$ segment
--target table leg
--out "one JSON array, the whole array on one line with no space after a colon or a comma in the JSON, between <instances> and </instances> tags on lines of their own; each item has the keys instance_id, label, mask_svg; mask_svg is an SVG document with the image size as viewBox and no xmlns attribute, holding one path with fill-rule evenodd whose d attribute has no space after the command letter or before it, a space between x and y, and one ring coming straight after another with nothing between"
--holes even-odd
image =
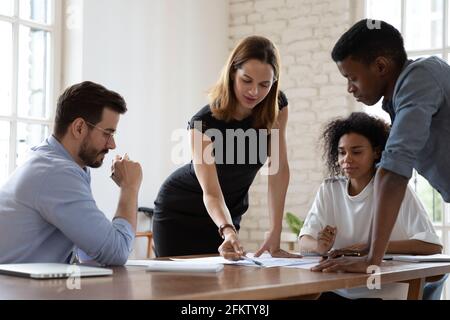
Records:
<instances>
[{"instance_id":1,"label":"table leg","mask_svg":"<svg viewBox=\"0 0 450 320\"><path fill-rule=\"evenodd\" d=\"M408 294L407 299L410 300L422 300L423 290L424 285L425 283L425 279L423 278L417 278L419 279L415 279L404 281L404 282L409 284Z\"/></svg>"}]
</instances>

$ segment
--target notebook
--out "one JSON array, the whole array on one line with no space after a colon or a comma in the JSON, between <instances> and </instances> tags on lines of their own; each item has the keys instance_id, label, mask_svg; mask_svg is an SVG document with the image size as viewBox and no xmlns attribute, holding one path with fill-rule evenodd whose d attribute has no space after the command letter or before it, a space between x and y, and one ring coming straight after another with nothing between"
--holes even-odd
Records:
<instances>
[{"instance_id":1,"label":"notebook","mask_svg":"<svg viewBox=\"0 0 450 320\"><path fill-rule=\"evenodd\" d=\"M435 254L433 255L393 255L392 254L391 259L396 261L413 262L450 262L450 255L439 254Z\"/></svg>"},{"instance_id":2,"label":"notebook","mask_svg":"<svg viewBox=\"0 0 450 320\"><path fill-rule=\"evenodd\" d=\"M110 269L78 265L54 263L24 263L22 264L0 264L0 274L4 274L29 278L38 279L62 278L77 277L84 277L105 276L112 275L113 271Z\"/></svg>"}]
</instances>

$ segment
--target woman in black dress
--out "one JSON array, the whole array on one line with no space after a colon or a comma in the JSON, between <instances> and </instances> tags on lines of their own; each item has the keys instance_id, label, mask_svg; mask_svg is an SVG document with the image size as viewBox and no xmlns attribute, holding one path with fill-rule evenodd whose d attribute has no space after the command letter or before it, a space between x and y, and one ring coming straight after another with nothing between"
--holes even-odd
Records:
<instances>
[{"instance_id":1,"label":"woman in black dress","mask_svg":"<svg viewBox=\"0 0 450 320\"><path fill-rule=\"evenodd\" d=\"M270 229L267 237L257 252L256 257L266 250L276 257L292 257L296 256L280 249L280 238L286 191L289 183L289 169L286 151L286 128L288 115L287 100L285 96L278 88L280 74L279 55L277 49L271 41L262 37L253 36L243 39L233 50L222 72L220 79L210 93L210 104L204 107L189 121L192 155L192 161L171 174L162 185L156 199L153 220L153 227L156 256L165 256L217 253L217 249L224 258L236 260L244 253L238 237L241 217L248 209L248 190L259 170L268 158L268 208L270 220Z\"/></svg>"}]
</instances>

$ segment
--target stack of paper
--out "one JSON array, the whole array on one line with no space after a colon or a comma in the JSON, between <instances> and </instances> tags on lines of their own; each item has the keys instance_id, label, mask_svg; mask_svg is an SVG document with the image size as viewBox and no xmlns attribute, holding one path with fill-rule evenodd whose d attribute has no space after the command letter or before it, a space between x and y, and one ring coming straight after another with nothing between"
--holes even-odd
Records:
<instances>
[{"instance_id":1,"label":"stack of paper","mask_svg":"<svg viewBox=\"0 0 450 320\"><path fill-rule=\"evenodd\" d=\"M296 266L309 264L316 263L322 258L318 257L298 258L277 258L271 257L271 255L267 253L263 253L260 257L256 258L252 254L248 254L252 259L258 261L259 264L246 260L231 261L219 256L214 257L196 258L185 259L181 258L173 259L171 260L177 261L181 261L195 263L215 263L237 265L256 267L263 267L268 268L273 267Z\"/></svg>"},{"instance_id":2,"label":"stack of paper","mask_svg":"<svg viewBox=\"0 0 450 320\"><path fill-rule=\"evenodd\" d=\"M223 264L213 263L197 263L178 261L147 260L128 260L125 266L146 266L148 271L174 272L219 272L224 268Z\"/></svg>"},{"instance_id":3,"label":"stack of paper","mask_svg":"<svg viewBox=\"0 0 450 320\"><path fill-rule=\"evenodd\" d=\"M266 268L275 267L296 267L298 268L309 269L320 261L322 257L289 258L275 258L266 253L257 258L250 254L247 255L252 259L244 259L236 261L228 260L220 256L197 258L172 258L169 260L128 260L125 266L145 266L152 271L166 271L189 272L218 272L222 270L224 265L237 265L255 267L262 267Z\"/></svg>"}]
</instances>

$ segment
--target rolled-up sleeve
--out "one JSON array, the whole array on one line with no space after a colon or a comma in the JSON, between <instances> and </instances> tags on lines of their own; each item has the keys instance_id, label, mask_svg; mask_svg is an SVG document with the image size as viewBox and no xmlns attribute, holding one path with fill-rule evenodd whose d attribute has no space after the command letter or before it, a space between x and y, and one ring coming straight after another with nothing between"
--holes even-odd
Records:
<instances>
[{"instance_id":1,"label":"rolled-up sleeve","mask_svg":"<svg viewBox=\"0 0 450 320\"><path fill-rule=\"evenodd\" d=\"M430 72L423 67L416 67L400 79L398 84L393 102L393 106L395 113L395 119L393 123L388 141L380 163L380 167L396 173L410 179L415 161L419 153L425 146L429 138L432 116L438 112L438 107L443 102L444 96L441 88Z\"/></svg>"},{"instance_id":2,"label":"rolled-up sleeve","mask_svg":"<svg viewBox=\"0 0 450 320\"><path fill-rule=\"evenodd\" d=\"M75 168L67 167L57 169L47 176L45 182L36 197L36 205L44 219L57 228L78 247L99 263L107 265L123 265L127 260L133 246L134 233L130 224L126 219L116 218L112 222L107 219L103 212L99 210L93 198L89 184L81 172Z\"/></svg>"}]
</instances>

